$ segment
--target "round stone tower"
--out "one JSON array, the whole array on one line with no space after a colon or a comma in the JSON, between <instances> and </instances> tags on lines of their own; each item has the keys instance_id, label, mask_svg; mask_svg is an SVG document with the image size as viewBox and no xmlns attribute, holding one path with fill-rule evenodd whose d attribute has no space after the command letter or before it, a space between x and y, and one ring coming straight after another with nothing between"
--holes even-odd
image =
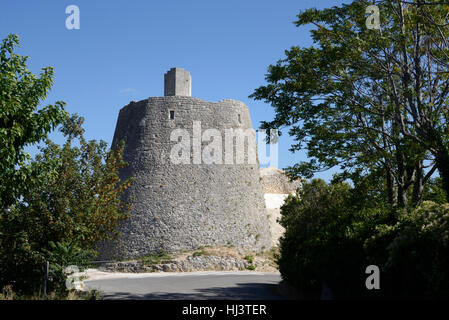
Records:
<instances>
[{"instance_id":1,"label":"round stone tower","mask_svg":"<svg viewBox=\"0 0 449 320\"><path fill-rule=\"evenodd\" d=\"M123 235L118 241L101 243L99 256L103 259L123 259L136 258L150 253L173 252L185 249L192 250L202 246L230 245L245 249L268 249L271 245L269 226L260 180L255 138L255 132L252 128L248 107L244 103L234 100L223 100L219 102L208 102L191 96L191 79L189 71L173 67L164 77L164 97L153 97L137 102L132 102L120 110L113 140L113 147L121 140L125 141L124 159L130 164L119 172L122 179L133 176L134 182L124 195L123 200L133 204L129 219L123 222L118 229Z\"/></svg>"}]
</instances>

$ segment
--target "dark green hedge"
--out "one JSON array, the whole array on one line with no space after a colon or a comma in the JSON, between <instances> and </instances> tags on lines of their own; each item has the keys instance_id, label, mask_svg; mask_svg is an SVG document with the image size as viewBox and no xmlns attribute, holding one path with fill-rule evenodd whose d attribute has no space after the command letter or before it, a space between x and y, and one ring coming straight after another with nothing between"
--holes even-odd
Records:
<instances>
[{"instance_id":1,"label":"dark green hedge","mask_svg":"<svg viewBox=\"0 0 449 320\"><path fill-rule=\"evenodd\" d=\"M329 287L335 299L354 298L449 298L449 205L426 201L419 208L404 210L392 208L382 202L364 201L371 204L363 208L359 191L345 183L327 184L321 180L313 180L304 184L302 193L298 196L289 196L281 210L282 216L279 223L287 230L280 241L279 269L284 280L299 289L306 297L319 299L323 284ZM380 290L366 290L365 281L368 276L365 272L366 267L372 264L380 266Z\"/></svg>"}]
</instances>

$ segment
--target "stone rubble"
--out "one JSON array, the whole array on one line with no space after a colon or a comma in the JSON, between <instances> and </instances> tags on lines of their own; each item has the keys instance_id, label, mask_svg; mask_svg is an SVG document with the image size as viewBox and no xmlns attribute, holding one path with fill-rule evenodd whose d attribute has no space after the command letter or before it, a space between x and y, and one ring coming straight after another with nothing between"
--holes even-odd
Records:
<instances>
[{"instance_id":1,"label":"stone rubble","mask_svg":"<svg viewBox=\"0 0 449 320\"><path fill-rule=\"evenodd\" d=\"M233 257L207 256L198 256L196 257L190 256L183 260L179 261L175 260L163 260L157 264L145 264L141 261L137 260L132 261L107 263L99 267L100 271L115 272L140 273L145 272L181 272L204 271L236 271L251 270L252 264L257 272L261 268L265 271L277 272L275 268L270 266L264 261L259 261L255 260L253 263Z\"/></svg>"}]
</instances>

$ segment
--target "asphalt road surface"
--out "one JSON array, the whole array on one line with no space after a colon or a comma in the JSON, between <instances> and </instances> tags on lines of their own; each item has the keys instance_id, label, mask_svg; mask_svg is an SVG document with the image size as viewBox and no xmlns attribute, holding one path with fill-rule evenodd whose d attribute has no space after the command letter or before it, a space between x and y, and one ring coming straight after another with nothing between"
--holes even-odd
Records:
<instances>
[{"instance_id":1,"label":"asphalt road surface","mask_svg":"<svg viewBox=\"0 0 449 320\"><path fill-rule=\"evenodd\" d=\"M127 277L122 276L115 278L96 279L83 281L87 289L100 289L104 294L104 299L125 299L150 300L154 299L161 300L208 300L212 299L233 300L239 300L243 299L252 300L278 300L283 298L277 294L277 285L281 279L279 274L271 273L249 272L193 272L189 273L156 273L135 275Z\"/></svg>"}]
</instances>

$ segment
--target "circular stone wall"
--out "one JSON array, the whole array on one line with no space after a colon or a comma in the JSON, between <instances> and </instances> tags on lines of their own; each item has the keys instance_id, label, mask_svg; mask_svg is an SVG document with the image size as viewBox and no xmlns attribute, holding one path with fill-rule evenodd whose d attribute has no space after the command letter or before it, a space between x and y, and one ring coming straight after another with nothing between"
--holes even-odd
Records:
<instances>
[{"instance_id":1,"label":"circular stone wall","mask_svg":"<svg viewBox=\"0 0 449 320\"><path fill-rule=\"evenodd\" d=\"M269 227L260 180L258 162L238 164L235 158L236 139L233 144L234 156L232 164L194 164L193 147L195 143L193 138L194 122L200 121L202 134L207 129L218 129L222 135L222 158L224 163L226 150L225 129L252 129L248 108L243 103L233 100L225 100L215 103L191 97L169 96L151 98L138 102L132 102L120 110L113 142L113 146L121 140L125 141L124 158L130 165L120 171L121 179L133 176L134 182L124 195L123 200L132 202L133 206L130 218L122 223L119 228L122 235L118 242L105 242L100 245L100 259L121 259L134 258L153 253L179 251L184 249L191 250L203 246L230 245L246 249L268 249L271 244ZM174 129L185 129L190 135L191 156L189 164L176 164L171 161L170 156L172 149L181 140L171 141L170 136ZM208 145L210 141L201 142L201 151ZM256 146L251 144L251 148L255 150ZM249 153L245 152L246 161Z\"/></svg>"}]
</instances>

